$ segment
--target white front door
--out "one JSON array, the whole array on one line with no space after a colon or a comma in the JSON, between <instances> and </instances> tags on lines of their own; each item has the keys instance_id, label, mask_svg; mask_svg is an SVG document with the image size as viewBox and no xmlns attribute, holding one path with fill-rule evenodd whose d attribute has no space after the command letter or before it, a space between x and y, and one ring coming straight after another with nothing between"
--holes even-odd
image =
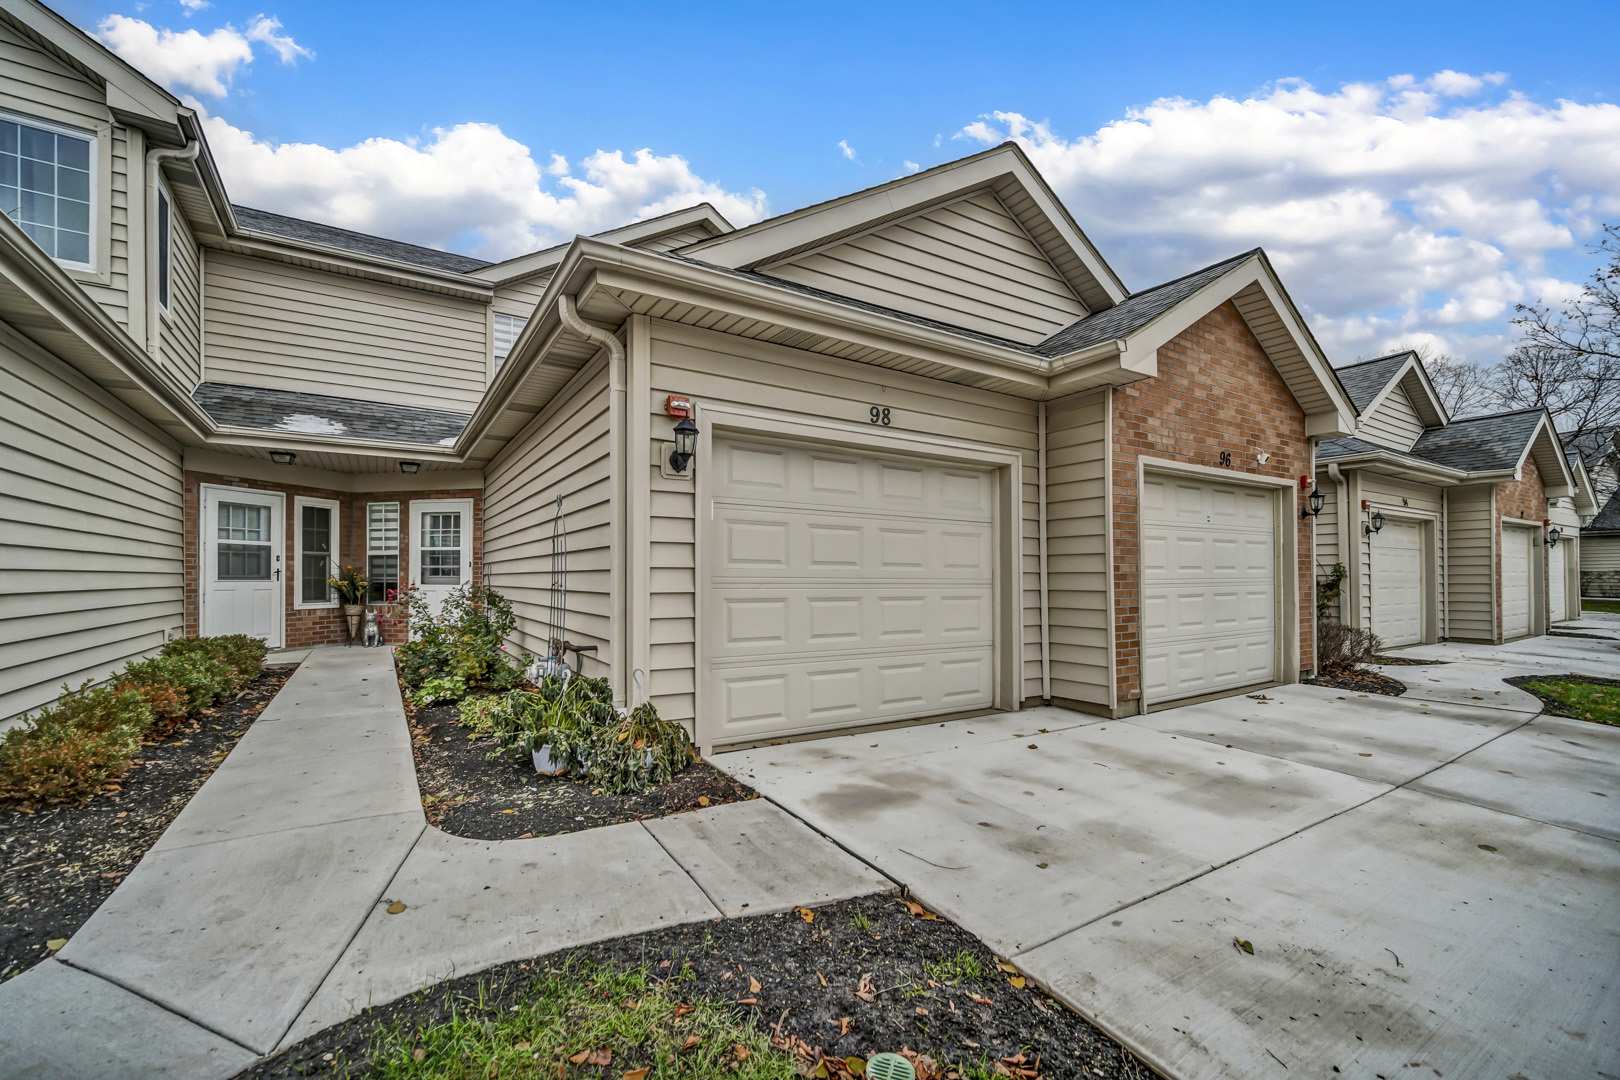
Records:
<instances>
[{"instance_id":1,"label":"white front door","mask_svg":"<svg viewBox=\"0 0 1620 1080\"><path fill-rule=\"evenodd\" d=\"M1568 541L1562 541L1548 548L1549 621L1554 624L1569 619L1566 558Z\"/></svg>"},{"instance_id":2,"label":"white front door","mask_svg":"<svg viewBox=\"0 0 1620 1080\"><path fill-rule=\"evenodd\" d=\"M424 500L410 502L409 542L412 553L412 576L436 616L449 593L471 581L473 506L470 499Z\"/></svg>"},{"instance_id":3,"label":"white front door","mask_svg":"<svg viewBox=\"0 0 1620 1080\"><path fill-rule=\"evenodd\" d=\"M1278 563L1277 496L1274 490L1193 478L1147 475L1143 483L1141 503L1142 690L1147 703L1160 704L1170 700L1277 681Z\"/></svg>"},{"instance_id":4,"label":"white front door","mask_svg":"<svg viewBox=\"0 0 1620 1080\"><path fill-rule=\"evenodd\" d=\"M205 485L202 489L200 619L202 636L244 634L264 639L271 648L280 648L283 641L283 564L285 548L284 501L282 494Z\"/></svg>"},{"instance_id":5,"label":"white front door","mask_svg":"<svg viewBox=\"0 0 1620 1080\"><path fill-rule=\"evenodd\" d=\"M1530 528L1503 525L1502 530L1502 631L1505 640L1528 636L1532 631L1532 547L1537 534Z\"/></svg>"},{"instance_id":6,"label":"white front door","mask_svg":"<svg viewBox=\"0 0 1620 1080\"><path fill-rule=\"evenodd\" d=\"M1425 595L1422 527L1419 523L1390 520L1371 539L1371 573L1372 629L1387 647L1394 647L1420 643L1423 638Z\"/></svg>"}]
</instances>

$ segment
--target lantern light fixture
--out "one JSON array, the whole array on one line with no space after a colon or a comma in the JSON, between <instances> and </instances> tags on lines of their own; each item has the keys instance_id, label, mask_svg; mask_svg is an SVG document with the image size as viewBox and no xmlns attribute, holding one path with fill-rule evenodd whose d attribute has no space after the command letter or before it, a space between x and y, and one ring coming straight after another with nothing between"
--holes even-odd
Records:
<instances>
[{"instance_id":1,"label":"lantern light fixture","mask_svg":"<svg viewBox=\"0 0 1620 1080\"><path fill-rule=\"evenodd\" d=\"M1544 543L1549 546L1555 546L1559 541L1563 531L1558 527L1554 526L1546 530Z\"/></svg>"},{"instance_id":2,"label":"lantern light fixture","mask_svg":"<svg viewBox=\"0 0 1620 1080\"><path fill-rule=\"evenodd\" d=\"M414 461L400 460L398 465L401 472L408 475L414 475L420 472L421 463Z\"/></svg>"},{"instance_id":3,"label":"lantern light fixture","mask_svg":"<svg viewBox=\"0 0 1620 1080\"><path fill-rule=\"evenodd\" d=\"M287 450L270 450L269 455L272 462L278 465L290 465L294 463L296 455L293 451Z\"/></svg>"},{"instance_id":4,"label":"lantern light fixture","mask_svg":"<svg viewBox=\"0 0 1620 1080\"><path fill-rule=\"evenodd\" d=\"M1313 518L1319 515L1325 505L1325 496L1320 490L1313 488L1308 497L1308 508L1301 508L1301 519Z\"/></svg>"},{"instance_id":5,"label":"lantern light fixture","mask_svg":"<svg viewBox=\"0 0 1620 1080\"><path fill-rule=\"evenodd\" d=\"M1364 527L1365 535L1371 536L1381 531L1385 523L1385 519L1381 512L1375 510L1372 514L1369 522Z\"/></svg>"},{"instance_id":6,"label":"lantern light fixture","mask_svg":"<svg viewBox=\"0 0 1620 1080\"><path fill-rule=\"evenodd\" d=\"M674 448L669 457L669 463L672 470L677 473L684 473L696 453L697 439L700 430L690 416L685 416L678 421L674 428Z\"/></svg>"}]
</instances>

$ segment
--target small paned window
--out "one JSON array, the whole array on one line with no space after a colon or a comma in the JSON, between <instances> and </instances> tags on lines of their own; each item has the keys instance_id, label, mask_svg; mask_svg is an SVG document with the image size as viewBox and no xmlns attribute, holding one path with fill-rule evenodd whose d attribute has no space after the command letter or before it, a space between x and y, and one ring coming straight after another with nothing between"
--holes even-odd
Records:
<instances>
[{"instance_id":1,"label":"small paned window","mask_svg":"<svg viewBox=\"0 0 1620 1080\"><path fill-rule=\"evenodd\" d=\"M392 593L399 588L400 506L395 502L368 504L367 523L367 560L368 600L372 603L387 603Z\"/></svg>"},{"instance_id":2,"label":"small paned window","mask_svg":"<svg viewBox=\"0 0 1620 1080\"><path fill-rule=\"evenodd\" d=\"M271 508L262 505L220 502L217 526L216 569L218 581L270 580L272 567L271 532Z\"/></svg>"},{"instance_id":3,"label":"small paned window","mask_svg":"<svg viewBox=\"0 0 1620 1080\"><path fill-rule=\"evenodd\" d=\"M520 335L527 322L526 318L497 313L494 316L493 352L494 368L498 371Z\"/></svg>"},{"instance_id":4,"label":"small paned window","mask_svg":"<svg viewBox=\"0 0 1620 1080\"><path fill-rule=\"evenodd\" d=\"M330 579L335 572L334 557L335 553L334 510L328 505L300 504L299 600L301 604L318 605L335 603Z\"/></svg>"},{"instance_id":5,"label":"small paned window","mask_svg":"<svg viewBox=\"0 0 1620 1080\"><path fill-rule=\"evenodd\" d=\"M462 559L461 540L462 516L460 512L445 512L423 514L423 534L418 542L421 546L423 584L458 585L461 580Z\"/></svg>"},{"instance_id":6,"label":"small paned window","mask_svg":"<svg viewBox=\"0 0 1620 1080\"><path fill-rule=\"evenodd\" d=\"M0 116L0 205L47 254L61 262L88 267L91 263L91 137L33 123Z\"/></svg>"}]
</instances>

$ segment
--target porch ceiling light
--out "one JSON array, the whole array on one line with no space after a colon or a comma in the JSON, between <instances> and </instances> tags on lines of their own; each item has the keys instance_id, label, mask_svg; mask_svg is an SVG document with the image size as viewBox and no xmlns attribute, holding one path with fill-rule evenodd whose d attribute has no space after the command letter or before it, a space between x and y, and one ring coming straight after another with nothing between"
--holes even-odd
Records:
<instances>
[{"instance_id":1,"label":"porch ceiling light","mask_svg":"<svg viewBox=\"0 0 1620 1080\"><path fill-rule=\"evenodd\" d=\"M421 466L420 462L400 460L398 464L401 472L408 475L413 475L419 473Z\"/></svg>"},{"instance_id":2,"label":"porch ceiling light","mask_svg":"<svg viewBox=\"0 0 1620 1080\"><path fill-rule=\"evenodd\" d=\"M682 417L674 427L674 448L669 457L670 468L677 473L684 473L695 454L699 429L690 417Z\"/></svg>"},{"instance_id":3,"label":"porch ceiling light","mask_svg":"<svg viewBox=\"0 0 1620 1080\"><path fill-rule=\"evenodd\" d=\"M1375 510L1372 515L1368 523L1364 526L1365 534L1370 536L1380 532L1384 525L1385 519L1381 512Z\"/></svg>"},{"instance_id":4,"label":"porch ceiling light","mask_svg":"<svg viewBox=\"0 0 1620 1080\"><path fill-rule=\"evenodd\" d=\"M1321 490L1313 488L1308 498L1308 508L1301 508L1301 519L1313 518L1319 515L1325 505L1325 497Z\"/></svg>"},{"instance_id":5,"label":"porch ceiling light","mask_svg":"<svg viewBox=\"0 0 1620 1080\"><path fill-rule=\"evenodd\" d=\"M296 457L295 453L289 450L270 450L269 455L273 463L280 465L290 465L294 463Z\"/></svg>"},{"instance_id":6,"label":"porch ceiling light","mask_svg":"<svg viewBox=\"0 0 1620 1080\"><path fill-rule=\"evenodd\" d=\"M1557 544L1561 538L1562 532L1560 528L1555 526L1546 530L1545 538L1544 542L1549 546L1553 546Z\"/></svg>"}]
</instances>

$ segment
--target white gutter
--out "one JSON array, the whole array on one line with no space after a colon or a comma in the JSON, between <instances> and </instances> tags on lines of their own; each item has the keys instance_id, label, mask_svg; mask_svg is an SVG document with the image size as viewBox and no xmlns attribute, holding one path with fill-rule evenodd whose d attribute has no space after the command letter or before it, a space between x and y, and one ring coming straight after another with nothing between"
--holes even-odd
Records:
<instances>
[{"instance_id":1,"label":"white gutter","mask_svg":"<svg viewBox=\"0 0 1620 1080\"><path fill-rule=\"evenodd\" d=\"M1038 539L1042 699L1045 704L1051 702L1051 644L1048 579L1048 512L1047 489L1047 402L1043 400L1038 403Z\"/></svg>"},{"instance_id":2,"label":"white gutter","mask_svg":"<svg viewBox=\"0 0 1620 1080\"><path fill-rule=\"evenodd\" d=\"M155 258L159 240L157 235L160 185L159 178L161 164L165 162L190 163L196 160L202 148L201 141L191 140L184 149L155 149L148 152L145 161L146 167L145 256L149 264L143 270L146 287L147 323L145 345L148 354L155 359L159 358L160 348L161 319L157 268ZM173 284L173 251L170 244L170 266L171 292ZM176 210L171 198L170 211L172 234L172 219Z\"/></svg>"},{"instance_id":3,"label":"white gutter","mask_svg":"<svg viewBox=\"0 0 1620 1080\"><path fill-rule=\"evenodd\" d=\"M602 328L586 322L579 317L574 297L565 294L558 297L557 311L560 320L565 327L577 335L597 343L607 349L612 363L621 364L625 359L625 349L617 336Z\"/></svg>"}]
</instances>

